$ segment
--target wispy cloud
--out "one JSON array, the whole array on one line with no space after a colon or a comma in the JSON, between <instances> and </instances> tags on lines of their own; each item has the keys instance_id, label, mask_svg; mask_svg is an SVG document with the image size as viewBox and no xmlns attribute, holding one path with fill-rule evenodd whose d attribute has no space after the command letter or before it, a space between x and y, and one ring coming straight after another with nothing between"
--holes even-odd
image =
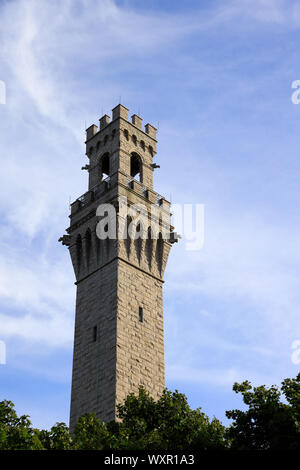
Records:
<instances>
[{"instance_id":1,"label":"wispy cloud","mask_svg":"<svg viewBox=\"0 0 300 470\"><path fill-rule=\"evenodd\" d=\"M1 55L13 84L15 95L7 110L21 121L13 136L19 133L29 109L30 116L36 129L31 128L26 151L23 144L11 147L4 161L2 210L7 221L20 233L31 239L41 233L47 233L46 239L53 241L66 215L68 188L76 196L78 186L84 187L70 155L83 137L78 125L84 105L84 100L78 93L78 87L88 84L82 76L76 81L77 68L93 69L95 63L103 64L100 73L101 87L93 89L93 93L106 101L106 95L110 94L110 74L106 68L110 61L122 57L126 59L159 51L163 46L182 39L198 30L204 30L217 24L232 22L238 16L251 17L256 20L277 23L282 23L296 16L296 5L286 10L286 2L257 0L253 8L253 2L235 1L208 11L206 16L198 13L181 17L180 21L178 15L157 15L118 6L112 1L108 0L94 4L87 0L75 2L65 1L58 7L57 2L45 2L44 9L36 0L24 1L5 3L2 7L3 20L1 38L4 46ZM208 226L209 231L206 236L209 246L196 256L192 255L188 264L182 266L181 274L189 277L193 271L198 275L193 282L186 283L185 289L221 296L245 296L264 305L279 305L279 294L282 306L289 302L295 305L297 299L291 299L298 281L297 276L283 270L279 251L271 250L269 240L277 227L257 226L260 222L246 215L243 220L224 220L215 213L216 223ZM27 286L36 284L32 278L37 269L36 265L29 267L24 276L24 268L20 268L22 255L15 255L13 278L28 279ZM2 295L7 296L10 291L3 275ZM13 187L18 187L18 198L11 199L10 192ZM18 302L21 294L12 292L10 296ZM43 297L43 282L35 293ZM59 159L62 165L68 165L68 170L62 174ZM28 97L33 101L36 112L29 106ZM37 148L33 147L32 142L35 132ZM73 183L66 184L66 178L69 174ZM249 237L254 225L255 238ZM4 258L4 270L9 269ZM285 295L287 289L292 293L289 297ZM172 279L172 285L176 288L176 280ZM289 303L286 308L294 310ZM89 90L84 96L91 96ZM172 271L172 257L169 265ZM14 22L9 21L13 14ZM176 274L179 266L176 261Z\"/></svg>"},{"instance_id":2,"label":"wispy cloud","mask_svg":"<svg viewBox=\"0 0 300 470\"><path fill-rule=\"evenodd\" d=\"M67 264L68 260L64 258L53 263L53 256L46 257L44 253L41 255L37 254L34 258L28 253L15 255L10 249L10 256L2 256L0 260L0 294L2 301L2 307L4 311L8 308L7 312L0 311L0 333L3 340L15 337L22 340L41 343L46 347L69 347L73 338L72 328L74 313L74 297L75 291L72 285L72 273Z\"/></svg>"}]
</instances>

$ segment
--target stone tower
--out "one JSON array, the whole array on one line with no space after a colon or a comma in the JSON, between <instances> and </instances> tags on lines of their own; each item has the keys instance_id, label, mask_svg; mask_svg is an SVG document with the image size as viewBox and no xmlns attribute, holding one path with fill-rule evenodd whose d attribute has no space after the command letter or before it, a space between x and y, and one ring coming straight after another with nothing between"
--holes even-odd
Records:
<instances>
[{"instance_id":1,"label":"stone tower","mask_svg":"<svg viewBox=\"0 0 300 470\"><path fill-rule=\"evenodd\" d=\"M153 161L156 151L156 128L149 124L142 128L142 119L135 114L128 121L128 109L119 104L112 110L112 120L106 115L101 118L99 128L94 124L86 130L86 152L89 162L84 168L89 172L89 190L71 204L70 225L66 233L59 241L68 246L76 278L77 290L70 423L72 431L78 418L85 413L93 412L104 421L114 420L116 415L116 404L123 401L129 392L137 392L140 385L144 386L154 398L158 398L165 387L164 354L163 304L162 288L164 272L172 242L177 241L177 235L168 224L170 213L170 202L153 191L153 172L157 166ZM102 214L99 218L97 208L109 203L116 213L116 237L108 231L105 239L98 237L97 224L106 219ZM135 204L144 206L143 220L147 225L146 230L133 216L126 213ZM151 229L150 219L151 207L154 224ZM131 236L127 236L131 226ZM142 232L147 235L137 237Z\"/></svg>"}]
</instances>

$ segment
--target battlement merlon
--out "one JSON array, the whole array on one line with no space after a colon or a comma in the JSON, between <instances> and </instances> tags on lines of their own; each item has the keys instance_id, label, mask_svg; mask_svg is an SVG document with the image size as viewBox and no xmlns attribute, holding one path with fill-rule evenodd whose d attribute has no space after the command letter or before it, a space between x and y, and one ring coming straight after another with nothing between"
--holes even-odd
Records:
<instances>
[{"instance_id":1,"label":"battlement merlon","mask_svg":"<svg viewBox=\"0 0 300 470\"><path fill-rule=\"evenodd\" d=\"M157 142L156 138L157 130L154 126L149 123L146 124L144 130L142 127L142 123L143 119L136 114L132 114L131 123L128 118L128 114L129 110L123 105L119 104L112 110L112 121L110 121L110 117L106 114L99 119L99 128L94 124L86 129L86 143L92 139L96 135L104 130L109 125L113 123L118 119L122 119L129 122L134 126L156 142Z\"/></svg>"},{"instance_id":2,"label":"battlement merlon","mask_svg":"<svg viewBox=\"0 0 300 470\"><path fill-rule=\"evenodd\" d=\"M99 120L99 129L100 133L104 128L108 127L107 126L110 122L110 116L106 115L102 116Z\"/></svg>"},{"instance_id":3,"label":"battlement merlon","mask_svg":"<svg viewBox=\"0 0 300 470\"><path fill-rule=\"evenodd\" d=\"M86 139L87 141L91 139L98 131L98 127L94 124L91 125L91 126L86 129Z\"/></svg>"},{"instance_id":4,"label":"battlement merlon","mask_svg":"<svg viewBox=\"0 0 300 470\"><path fill-rule=\"evenodd\" d=\"M131 121L134 126L142 130L142 123L143 119L136 114L133 114L131 118Z\"/></svg>"},{"instance_id":5,"label":"battlement merlon","mask_svg":"<svg viewBox=\"0 0 300 470\"><path fill-rule=\"evenodd\" d=\"M119 118L123 118L124 120L128 121L128 114L129 110L124 106L120 104L119 103L112 111L112 119L113 121Z\"/></svg>"},{"instance_id":6,"label":"battlement merlon","mask_svg":"<svg viewBox=\"0 0 300 470\"><path fill-rule=\"evenodd\" d=\"M146 134L147 134L151 137L156 140L156 138L157 128L156 128L150 124L148 122L145 126L145 130Z\"/></svg>"}]
</instances>

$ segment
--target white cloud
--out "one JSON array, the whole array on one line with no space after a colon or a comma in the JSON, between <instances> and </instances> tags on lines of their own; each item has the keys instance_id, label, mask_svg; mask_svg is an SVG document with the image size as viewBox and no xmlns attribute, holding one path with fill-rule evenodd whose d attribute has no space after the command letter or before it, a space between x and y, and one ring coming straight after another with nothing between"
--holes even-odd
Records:
<instances>
[{"instance_id":1,"label":"white cloud","mask_svg":"<svg viewBox=\"0 0 300 470\"><path fill-rule=\"evenodd\" d=\"M251 381L255 378L253 385L258 385L265 384L269 386L275 383L277 378L275 374L270 373L268 376L257 373L257 370L238 370L235 368L205 368L207 369L202 368L192 367L187 364L179 364L173 365L167 367L167 376L169 381L179 382L184 382L196 384L204 384L209 387L211 386L231 388L234 382L241 382L245 380L249 380Z\"/></svg>"},{"instance_id":2,"label":"white cloud","mask_svg":"<svg viewBox=\"0 0 300 470\"><path fill-rule=\"evenodd\" d=\"M288 8L288 3L284 0L237 0L235 3L237 10L259 21L270 23L277 23L279 24L284 23L289 15Z\"/></svg>"},{"instance_id":3,"label":"white cloud","mask_svg":"<svg viewBox=\"0 0 300 470\"><path fill-rule=\"evenodd\" d=\"M185 245L176 247L170 259L167 273L171 289L177 290L182 282L177 280L183 278L190 280L180 287L188 291L201 293L217 298L238 299L242 298L251 302L254 307L258 309L271 328L284 328L289 335L300 326L299 320L300 280L298 269L300 262L297 249L298 243L298 232L291 232L289 227L283 227L261 219L259 212L255 215L246 213L228 214L226 218L218 212L209 213L217 209L207 205L206 212L207 219L205 223L205 244L203 249L197 252L183 253ZM184 257L186 263L178 263Z\"/></svg>"},{"instance_id":4,"label":"white cloud","mask_svg":"<svg viewBox=\"0 0 300 470\"><path fill-rule=\"evenodd\" d=\"M83 113L84 102L78 91L79 84L75 74L90 74L89 69L97 62L99 72L96 78L100 86L97 90L97 99L105 103L107 94L111 86L110 94L117 96L118 91L114 91L109 79L109 66L106 61L135 57L156 51L198 28L195 21L191 24L188 18L181 22L177 16L165 15L159 16L139 13L129 8L120 8L111 0L104 0L95 3L89 0L67 1L61 2L56 0L44 2L42 9L38 0L16 0L2 6L2 26L0 31L3 47L0 57L6 62L16 87L15 92L18 87L30 97L41 115L54 121L56 125L61 125L78 136L78 131L74 125L79 114ZM82 90L87 96L89 90Z\"/></svg>"},{"instance_id":5,"label":"white cloud","mask_svg":"<svg viewBox=\"0 0 300 470\"><path fill-rule=\"evenodd\" d=\"M172 365L167 367L168 380L173 381L177 381L199 383L205 383L206 385L225 386L231 386L235 381L239 381L241 378L241 373L240 373L234 369L217 369L213 370L209 369L203 370L205 369L194 368L187 365L182 365L178 364L176 365Z\"/></svg>"},{"instance_id":6,"label":"white cloud","mask_svg":"<svg viewBox=\"0 0 300 470\"><path fill-rule=\"evenodd\" d=\"M24 252L14 253L11 249L1 256L0 263L0 296L2 300L2 309L0 309L0 339L20 338L22 341L43 343L44 347L69 347L73 338L73 323L74 313L75 291L72 281L71 269L66 258L55 262L51 256L47 257L45 253L35 255L33 259ZM11 310L16 311L13 315Z\"/></svg>"}]
</instances>

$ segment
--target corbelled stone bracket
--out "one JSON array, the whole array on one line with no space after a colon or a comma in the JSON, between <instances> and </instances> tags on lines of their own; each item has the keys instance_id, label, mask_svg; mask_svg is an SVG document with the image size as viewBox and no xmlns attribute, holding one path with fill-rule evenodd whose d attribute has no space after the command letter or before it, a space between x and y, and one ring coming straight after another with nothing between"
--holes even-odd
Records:
<instances>
[{"instance_id":1,"label":"corbelled stone bracket","mask_svg":"<svg viewBox=\"0 0 300 470\"><path fill-rule=\"evenodd\" d=\"M176 232L171 232L170 235L170 240L169 240L171 244L176 243L178 242L181 237L182 239L181 235L180 235Z\"/></svg>"},{"instance_id":2,"label":"corbelled stone bracket","mask_svg":"<svg viewBox=\"0 0 300 470\"><path fill-rule=\"evenodd\" d=\"M72 236L70 235L64 235L58 239L59 240L57 241L62 243L62 245L68 246L70 245Z\"/></svg>"}]
</instances>

